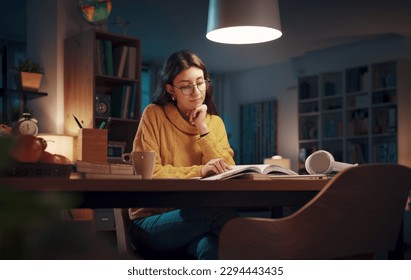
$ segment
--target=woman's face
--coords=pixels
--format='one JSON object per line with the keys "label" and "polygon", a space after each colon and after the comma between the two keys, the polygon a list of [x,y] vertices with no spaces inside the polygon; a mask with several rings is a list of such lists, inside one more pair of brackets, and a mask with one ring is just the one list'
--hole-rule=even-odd
{"label": "woman's face", "polygon": [[202,69],[195,67],[191,67],[184,70],[177,75],[174,80],[172,85],[167,83],[166,87],[166,91],[176,100],[177,107],[183,115],[188,111],[193,109],[202,105],[205,99],[206,95],[206,82],[204,78],[204,74]]}

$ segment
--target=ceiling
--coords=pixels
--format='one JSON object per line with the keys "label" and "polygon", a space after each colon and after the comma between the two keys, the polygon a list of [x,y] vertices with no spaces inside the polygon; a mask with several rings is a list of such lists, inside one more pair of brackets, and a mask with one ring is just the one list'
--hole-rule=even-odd
{"label": "ceiling", "polygon": [[[309,52],[392,34],[404,36],[411,36],[411,0],[279,0],[279,4],[283,36],[274,41],[260,44],[246,45],[228,45],[212,42],[206,39],[205,35],[207,26],[208,4],[209,0],[112,0],[113,7],[108,22],[110,31],[123,33],[125,29],[115,23],[118,17],[129,22],[127,33],[140,38],[142,43],[142,57],[144,62],[149,63],[154,62],[161,63],[173,52],[183,48],[192,50],[200,55],[211,72],[223,72],[243,70],[280,62],[303,55]],[[10,1],[0,11],[0,38],[7,38],[17,40],[25,40],[26,31],[25,10],[25,0]],[[252,5],[256,4],[259,0],[249,0]],[[70,0],[74,5],[78,5],[78,0]]]}
{"label": "ceiling", "polygon": [[[290,58],[300,56],[309,52],[377,37],[389,34],[394,34],[405,36],[411,36],[411,0],[405,0],[308,0],[279,0],[281,20],[283,36],[274,41],[260,44],[246,45],[226,45],[208,41],[205,36],[207,24],[208,0],[112,0],[113,6],[109,21],[109,30],[124,33],[124,28],[115,23],[119,17],[124,21],[130,21],[126,33],[140,38],[142,43],[142,57],[144,62],[157,62],[161,63],[174,51],[185,48],[198,53],[211,71],[220,72],[237,71],[285,61]],[[256,4],[259,0],[250,0],[252,4]]]}

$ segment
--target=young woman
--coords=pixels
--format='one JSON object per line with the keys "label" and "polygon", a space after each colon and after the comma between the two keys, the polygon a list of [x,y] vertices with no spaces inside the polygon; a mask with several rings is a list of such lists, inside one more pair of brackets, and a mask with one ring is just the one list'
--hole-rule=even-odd
{"label": "young woman", "polygon": [[[181,50],[171,55],[164,64],[157,90],[155,101],[144,110],[134,141],[134,150],[148,150],[155,151],[157,155],[153,178],[185,178],[202,177],[223,172],[230,169],[230,165],[234,165],[233,152],[229,144],[224,124],[221,118],[217,116],[212,97],[212,89],[209,75],[204,64],[196,54],[186,50]],[[136,243],[142,243],[155,250],[166,251],[170,250],[183,249],[198,259],[218,259],[218,235],[221,228],[228,220],[236,216],[234,209],[202,208],[168,209],[148,208],[130,208],[129,214],[132,221],[130,229],[131,239]]]}

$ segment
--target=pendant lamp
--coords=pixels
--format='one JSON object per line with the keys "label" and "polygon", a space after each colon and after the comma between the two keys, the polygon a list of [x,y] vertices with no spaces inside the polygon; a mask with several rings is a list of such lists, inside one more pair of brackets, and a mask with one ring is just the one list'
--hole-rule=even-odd
{"label": "pendant lamp", "polygon": [[210,40],[216,42],[230,44],[250,44],[266,42],[277,39],[282,35],[281,28],[278,4],[278,0],[210,0],[209,5],[207,31],[206,37]]}

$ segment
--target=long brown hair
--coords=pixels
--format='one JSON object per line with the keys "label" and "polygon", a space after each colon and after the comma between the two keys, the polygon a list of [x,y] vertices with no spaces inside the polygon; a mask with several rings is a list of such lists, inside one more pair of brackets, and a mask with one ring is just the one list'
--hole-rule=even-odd
{"label": "long brown hair", "polygon": [[[166,91],[166,85],[170,84],[172,85],[175,78],[182,71],[191,67],[196,67],[203,70],[205,80],[210,80],[210,77],[205,65],[199,57],[199,56],[192,52],[187,50],[181,50],[174,53],[165,61],[161,70],[153,103],[159,105],[163,105],[167,103],[176,103],[172,99],[170,95]],[[210,85],[207,90],[205,99],[204,104],[206,104],[208,109],[208,113],[213,115],[217,115],[216,107],[212,97],[213,93],[212,85],[210,81]]]}

